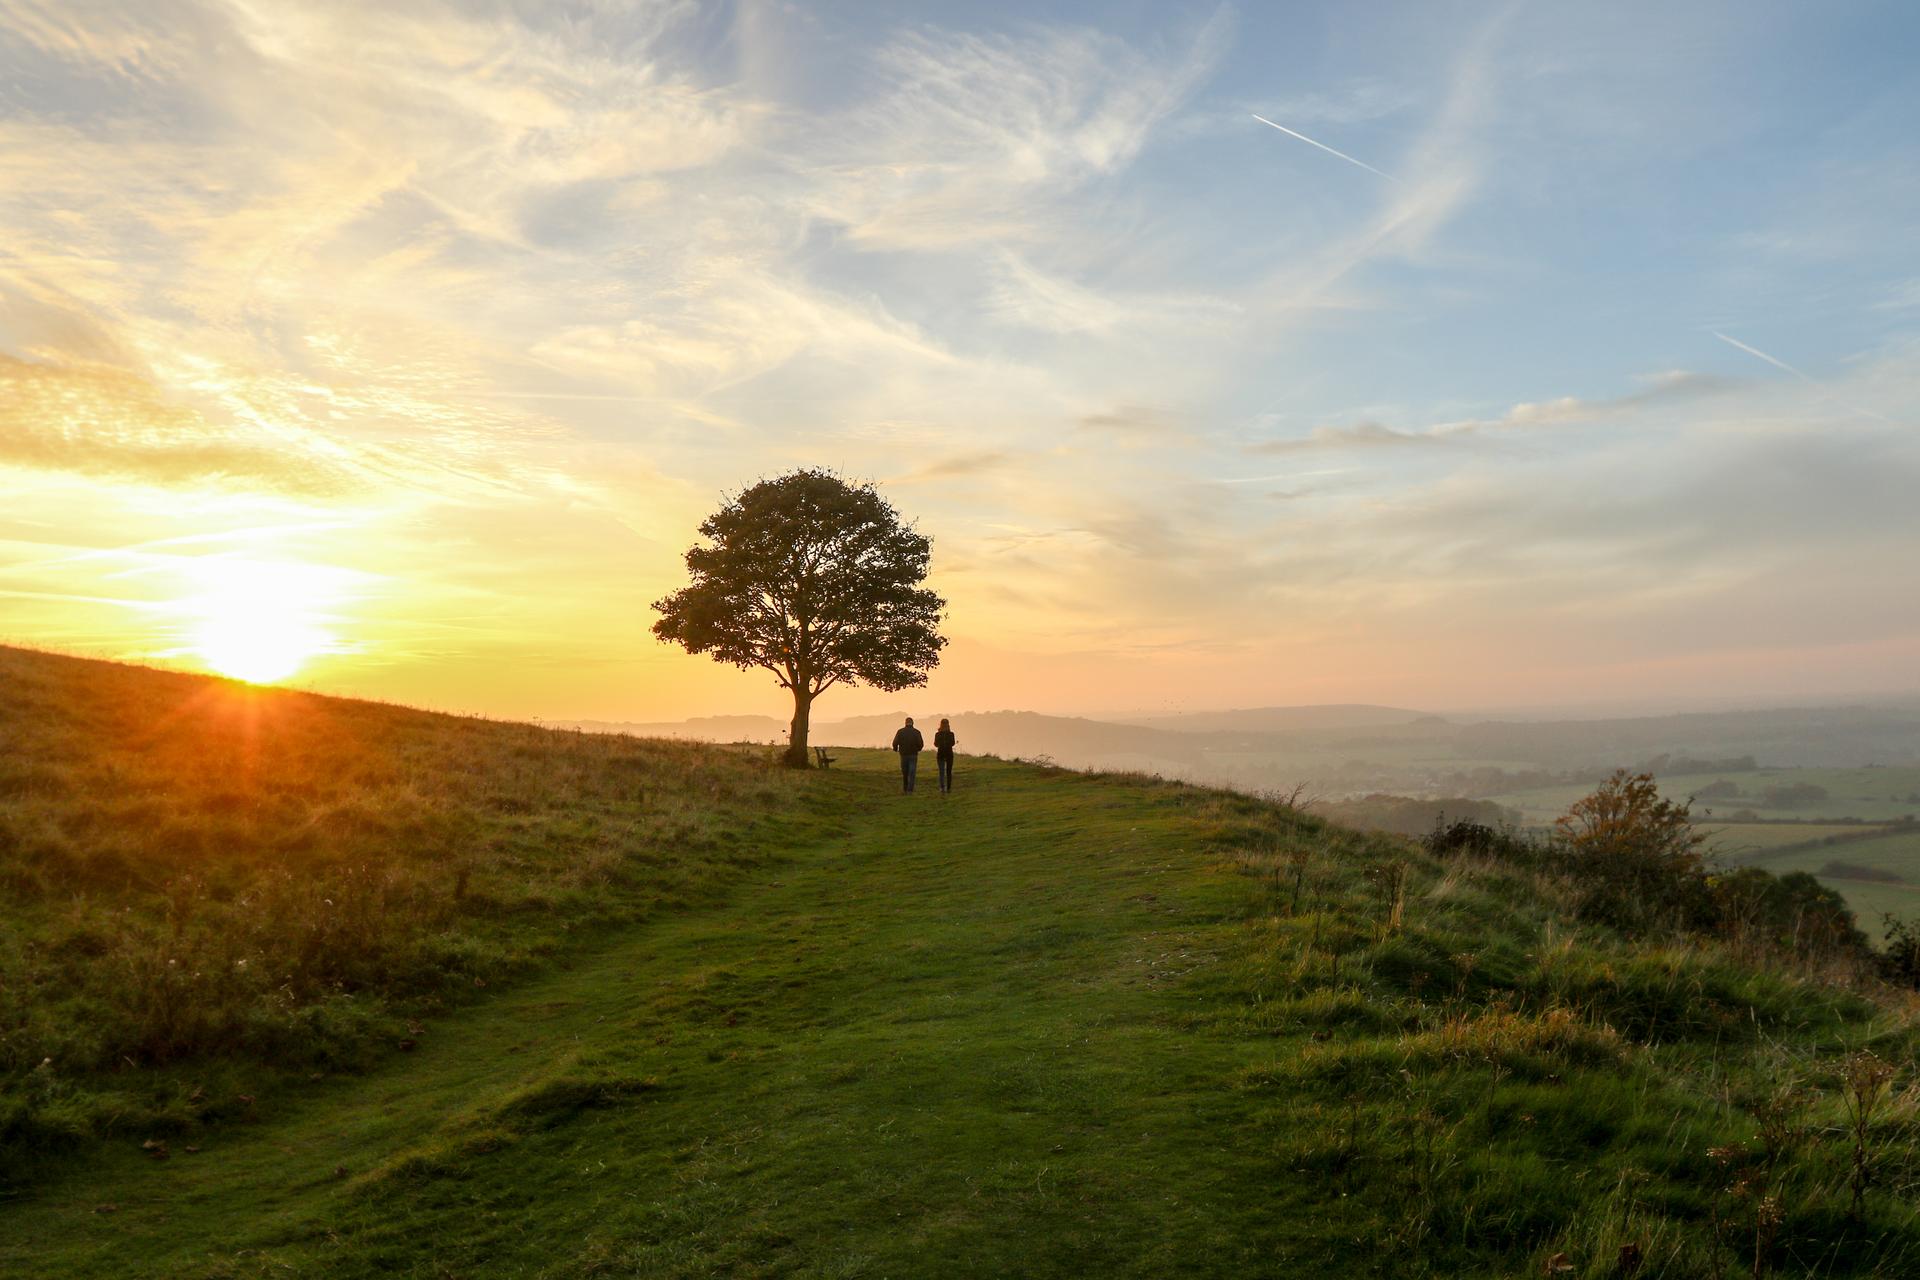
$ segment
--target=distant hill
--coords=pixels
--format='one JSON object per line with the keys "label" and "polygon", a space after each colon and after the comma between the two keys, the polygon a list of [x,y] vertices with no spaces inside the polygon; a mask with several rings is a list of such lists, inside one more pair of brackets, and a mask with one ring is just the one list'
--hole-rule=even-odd
{"label": "distant hill", "polygon": [[[949,714],[963,752],[1015,758],[1050,757],[1061,763],[1084,767],[1110,767],[1110,762],[1124,757],[1136,761],[1142,758],[1187,765],[1199,763],[1205,747],[1177,734],[1151,728],[1019,711]],[[898,715],[856,717],[823,725],[816,734],[821,740],[852,746],[888,746],[903,720]],[[916,717],[916,722],[929,736],[942,716]]]}
{"label": "distant hill", "polygon": [[639,737],[659,737],[711,742],[760,742],[784,738],[788,731],[788,723],[769,716],[747,715],[726,715],[693,718],[669,722],[628,722],[589,720],[539,721],[544,727],[578,729],[593,732],[624,734]]}
{"label": "distant hill", "polygon": [[[1646,767],[1663,774],[1760,767],[1837,767],[1920,763],[1920,712],[1890,706],[1806,708],[1549,721],[1454,720],[1405,708],[1358,704],[1243,709],[1115,721],[1021,711],[931,712],[917,718],[928,731],[944,713],[954,721],[963,754],[1049,759],[1067,767],[1140,770],[1249,790],[1286,792],[1301,784],[1322,799],[1382,792],[1430,796],[1493,795],[1554,780],[1596,779],[1616,767]],[[667,723],[568,721],[562,727],[718,742],[784,741],[788,725],[773,716],[717,716]],[[812,741],[829,746],[886,746],[903,718],[894,713],[814,721]]]}
{"label": "distant hill", "polygon": [[1327,704],[1200,712],[1150,717],[1124,717],[1125,723],[1182,732],[1290,733],[1308,730],[1371,728],[1438,720],[1427,712],[1364,704]]}
{"label": "distant hill", "polygon": [[[942,712],[914,717],[928,740],[943,714],[952,720],[963,754],[1019,758],[1046,757],[1068,767],[1144,769],[1180,773],[1201,765],[1209,743],[1197,736],[1148,727],[1018,711]],[[720,742],[784,740],[789,726],[770,717],[721,716],[666,723],[586,721],[549,722],[552,726],[602,732]],[[821,746],[888,747],[905,716],[892,713],[813,722],[810,739]]]}

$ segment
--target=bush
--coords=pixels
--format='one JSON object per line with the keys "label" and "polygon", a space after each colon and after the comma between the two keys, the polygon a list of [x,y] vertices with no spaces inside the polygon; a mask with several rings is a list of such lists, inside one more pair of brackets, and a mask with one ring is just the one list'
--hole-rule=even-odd
{"label": "bush", "polygon": [[1889,913],[1885,919],[1885,943],[1880,958],[1882,971],[1887,980],[1909,988],[1920,989],[1920,921],[1907,920]]}
{"label": "bush", "polygon": [[1630,774],[1625,769],[1618,770],[1594,792],[1578,801],[1555,824],[1555,833],[1588,890],[1588,912],[1630,933],[1662,924],[1696,927],[1710,922],[1714,911],[1704,883],[1701,846],[1706,837],[1691,823],[1690,804],[1663,798],[1651,773]]}
{"label": "bush", "polygon": [[1425,833],[1452,820],[1493,826],[1513,823],[1519,817],[1515,812],[1492,801],[1461,797],[1426,799],[1380,793],[1373,793],[1362,797],[1336,801],[1319,801],[1310,806],[1314,812],[1342,825],[1422,838]]}
{"label": "bush", "polygon": [[1718,931],[1738,943],[1817,957],[1848,952],[1864,954],[1868,946],[1842,896],[1804,871],[1795,871],[1778,877],[1758,868],[1747,867],[1708,877]]}
{"label": "bush", "polygon": [[1793,809],[1813,807],[1827,803],[1830,797],[1826,788],[1811,783],[1781,783],[1767,786],[1761,794],[1760,804],[1764,807],[1774,809]]}
{"label": "bush", "polygon": [[[1694,934],[1720,937],[1740,947],[1810,959],[1865,960],[1872,952],[1842,896],[1804,871],[1778,876],[1758,868],[1712,869],[1700,852],[1704,837],[1690,824],[1689,805],[1660,798],[1652,776],[1621,771],[1573,806],[1546,838],[1464,819],[1437,825],[1421,840],[1426,853],[1439,858],[1473,855],[1564,878],[1578,893],[1580,917],[1633,935]],[[1902,980],[1920,984],[1920,926],[1900,926],[1907,950],[1889,962]]]}

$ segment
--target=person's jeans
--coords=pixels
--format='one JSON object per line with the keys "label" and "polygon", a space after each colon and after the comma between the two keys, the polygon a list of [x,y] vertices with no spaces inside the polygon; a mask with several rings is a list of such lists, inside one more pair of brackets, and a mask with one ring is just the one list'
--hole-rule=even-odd
{"label": "person's jeans", "polygon": [[904,793],[910,793],[914,791],[917,769],[917,752],[908,752],[904,751],[899,754]]}
{"label": "person's jeans", "polygon": [[950,754],[937,755],[938,779],[941,792],[946,793],[951,791],[954,762],[954,757]]}

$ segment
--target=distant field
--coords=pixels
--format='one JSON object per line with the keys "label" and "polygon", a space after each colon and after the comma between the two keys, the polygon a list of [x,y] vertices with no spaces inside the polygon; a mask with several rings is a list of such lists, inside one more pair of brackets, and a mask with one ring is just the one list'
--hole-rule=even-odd
{"label": "distant field", "polygon": [[[1826,821],[1839,818],[1892,820],[1920,810],[1908,797],[1920,790],[1920,768],[1900,767],[1842,769],[1786,768],[1674,776],[1658,779],[1664,795],[1683,800],[1720,780],[1735,782],[1741,794],[1695,801],[1693,811],[1702,828],[1712,832],[1712,847],[1719,856],[1779,873],[1797,870],[1817,873],[1833,862],[1892,871],[1916,882],[1911,886],[1831,876],[1820,877],[1844,895],[1866,933],[1877,941],[1883,937],[1886,913],[1920,918],[1920,833],[1903,833],[1805,848],[1799,846],[1833,836],[1861,832],[1860,826]],[[1513,792],[1493,799],[1520,812],[1524,824],[1547,826],[1591,787],[1572,785]],[[1789,808],[1766,805],[1763,798],[1768,787],[1815,786],[1826,790],[1827,800]],[[1767,822],[1732,822],[1728,816],[1749,809]]]}
{"label": "distant field", "polygon": [[1890,872],[1902,876],[1913,883],[1898,884],[1846,877],[1822,876],[1822,880],[1842,892],[1868,936],[1878,941],[1884,935],[1884,916],[1889,913],[1920,920],[1920,832],[1905,832],[1877,838],[1808,849],[1793,849],[1743,860],[1777,874],[1798,870],[1816,873],[1835,863]]}
{"label": "distant field", "polygon": [[[1737,784],[1740,795],[1696,800],[1695,817],[1709,816],[1724,820],[1745,809],[1766,818],[1812,820],[1839,818],[1892,819],[1920,812],[1920,801],[1910,798],[1920,794],[1920,767],[1894,766],[1846,769],[1784,768],[1669,776],[1658,779],[1663,794],[1682,800],[1721,780]],[[1524,822],[1540,824],[1550,822],[1592,789],[1590,785],[1574,784],[1517,791],[1490,798],[1522,812]],[[1770,806],[1764,799],[1765,789],[1796,784],[1825,788],[1827,800],[1793,807]]]}
{"label": "distant field", "polygon": [[[1757,863],[1761,860],[1748,855],[1838,836],[1858,835],[1883,828],[1850,824],[1826,823],[1722,823],[1709,820],[1695,825],[1709,834],[1710,845],[1719,856]],[[1849,845],[1833,847],[1837,857],[1839,849],[1858,847]]]}
{"label": "distant field", "polygon": [[1895,873],[1920,884],[1920,832],[1904,831],[1879,837],[1808,849],[1792,849],[1769,855],[1764,854],[1747,860],[1750,864],[1774,871],[1802,870],[1815,871],[1832,862]]}
{"label": "distant field", "polygon": [[1824,881],[1843,894],[1855,914],[1860,928],[1867,937],[1877,943],[1885,940],[1886,916],[1893,915],[1908,920],[1920,919],[1920,885],[1899,885],[1835,879]]}

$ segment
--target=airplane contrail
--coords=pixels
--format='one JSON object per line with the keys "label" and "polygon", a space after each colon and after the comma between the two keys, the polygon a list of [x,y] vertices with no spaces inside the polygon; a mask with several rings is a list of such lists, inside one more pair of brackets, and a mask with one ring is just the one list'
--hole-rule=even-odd
{"label": "airplane contrail", "polygon": [[1395,183],[1400,182],[1397,178],[1359,160],[1256,113],[1252,113],[1252,118],[1289,136],[1313,146],[1347,162]]}
{"label": "airplane contrail", "polygon": [[1813,378],[1801,370],[1758,349],[1718,331],[1708,330],[1716,338],[1773,366],[1791,374],[1812,385],[1818,385]]}
{"label": "airplane contrail", "polygon": [[1826,391],[1822,384],[1802,370],[1756,348],[1718,331],[1708,330],[1713,336],[1730,345],[1798,378],[1821,392],[1824,400],[1861,416],[1894,426],[1904,425],[1873,410],[1839,399]]}

